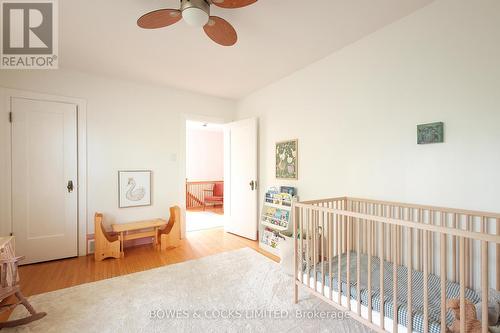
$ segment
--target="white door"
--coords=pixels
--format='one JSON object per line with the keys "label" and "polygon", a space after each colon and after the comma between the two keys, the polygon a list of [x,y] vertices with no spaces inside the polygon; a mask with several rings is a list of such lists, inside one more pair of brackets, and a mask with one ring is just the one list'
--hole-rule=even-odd
{"label": "white door", "polygon": [[16,254],[26,256],[25,264],[77,256],[77,105],[56,102],[18,98],[11,98],[12,124],[12,230],[16,240]]}
{"label": "white door", "polygon": [[254,118],[226,124],[224,133],[225,139],[225,157],[224,173],[225,189],[224,208],[226,220],[225,223],[225,231],[253,240],[257,240],[258,220],[258,193],[257,189],[258,161],[258,136],[257,119]]}

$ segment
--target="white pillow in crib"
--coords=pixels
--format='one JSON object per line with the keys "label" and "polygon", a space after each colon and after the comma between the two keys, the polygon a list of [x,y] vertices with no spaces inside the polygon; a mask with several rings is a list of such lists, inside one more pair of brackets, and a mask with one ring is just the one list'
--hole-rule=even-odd
{"label": "white pillow in crib", "polygon": [[492,333],[500,333],[500,323],[499,325],[493,326],[489,326],[489,331]]}
{"label": "white pillow in crib", "polygon": [[[500,320],[500,293],[494,289],[489,289],[488,306],[488,326],[494,326],[498,324]],[[478,303],[476,306],[477,315],[477,319],[481,321],[482,317],[482,303]]]}

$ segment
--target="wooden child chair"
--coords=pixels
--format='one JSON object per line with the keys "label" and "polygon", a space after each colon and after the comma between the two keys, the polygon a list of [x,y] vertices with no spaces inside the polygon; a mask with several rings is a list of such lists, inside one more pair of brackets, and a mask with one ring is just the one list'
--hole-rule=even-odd
{"label": "wooden child chair", "polygon": [[170,217],[168,222],[165,228],[158,231],[158,238],[160,242],[160,246],[161,250],[165,250],[170,247],[177,247],[179,244],[181,234],[180,231],[180,209],[177,205],[170,208]]}
{"label": "wooden child chair", "polygon": [[29,315],[23,318],[2,322],[0,322],[0,329],[9,327],[13,327],[26,324],[42,318],[47,314],[44,312],[36,312],[29,302],[20,291],[18,273],[18,262],[24,259],[24,257],[15,257],[12,242],[13,237],[1,238],[0,245],[1,256],[0,261],[0,300],[8,299],[9,302],[14,297],[18,299],[13,303],[0,305],[0,313],[5,311],[12,310],[19,305],[23,305],[28,310]]}
{"label": "wooden child chair", "polygon": [[203,209],[205,210],[207,206],[208,205],[212,205],[215,207],[216,205],[220,205],[224,206],[224,184],[220,182],[218,182],[214,184],[212,189],[206,190],[205,191],[209,193],[209,194],[205,196],[204,201]]}
{"label": "wooden child chair", "polygon": [[101,261],[105,259],[110,257],[115,258],[120,258],[121,256],[120,241],[118,236],[112,236],[108,234],[104,227],[102,223],[103,219],[103,215],[100,213],[96,213],[94,221],[95,223],[95,237],[94,242],[95,248],[94,253],[94,257],[96,261]]}

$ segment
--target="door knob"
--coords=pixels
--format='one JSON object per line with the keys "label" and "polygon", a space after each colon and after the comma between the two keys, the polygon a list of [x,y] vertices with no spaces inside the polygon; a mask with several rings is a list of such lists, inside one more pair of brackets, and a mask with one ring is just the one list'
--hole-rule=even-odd
{"label": "door knob", "polygon": [[256,181],[252,180],[249,184],[251,188],[252,191],[255,190],[257,184]]}
{"label": "door knob", "polygon": [[72,192],[74,188],[72,180],[69,180],[67,186],[68,193],[71,193]]}

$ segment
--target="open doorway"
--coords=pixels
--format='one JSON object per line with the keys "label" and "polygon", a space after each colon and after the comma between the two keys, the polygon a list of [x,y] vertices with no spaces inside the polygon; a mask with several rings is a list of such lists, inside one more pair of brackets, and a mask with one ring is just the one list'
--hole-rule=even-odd
{"label": "open doorway", "polygon": [[186,126],[186,232],[222,227],[224,226],[224,134],[222,125],[188,120]]}

